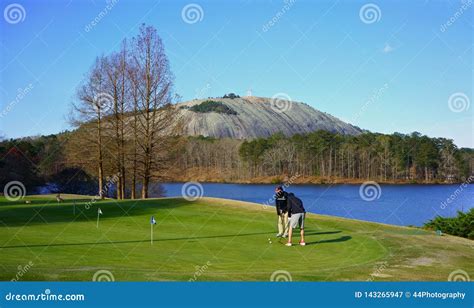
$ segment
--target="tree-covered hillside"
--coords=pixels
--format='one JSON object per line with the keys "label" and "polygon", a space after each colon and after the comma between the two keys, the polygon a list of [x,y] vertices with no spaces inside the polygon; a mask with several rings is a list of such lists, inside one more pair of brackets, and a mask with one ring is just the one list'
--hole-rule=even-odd
{"label": "tree-covered hillside", "polygon": [[[163,173],[153,175],[157,180],[192,180],[195,174],[203,175],[208,174],[213,175],[207,180],[244,182],[266,177],[284,178],[282,176],[316,177],[344,179],[348,182],[360,180],[370,180],[391,183],[449,183],[465,181],[474,174],[474,150],[465,148],[459,149],[451,140],[443,138],[430,138],[417,133],[406,135],[397,133],[390,135],[371,133],[365,133],[358,136],[351,136],[335,134],[324,131],[318,131],[313,133],[288,137],[278,134],[271,137],[249,140],[218,139],[199,137],[177,137],[175,141],[178,145],[163,161]],[[60,192],[97,194],[97,177],[96,160],[93,154],[93,147],[84,146],[84,131],[79,130],[56,135],[0,141],[0,183],[2,187],[10,181],[21,181],[30,193],[37,187],[53,182]],[[105,148],[103,159],[105,178],[111,178],[116,174],[114,156]],[[125,146],[125,157],[130,158],[125,163],[125,175],[133,172],[131,148]],[[104,144],[113,146],[112,138],[105,137]],[[130,176],[125,185],[129,187]]]}

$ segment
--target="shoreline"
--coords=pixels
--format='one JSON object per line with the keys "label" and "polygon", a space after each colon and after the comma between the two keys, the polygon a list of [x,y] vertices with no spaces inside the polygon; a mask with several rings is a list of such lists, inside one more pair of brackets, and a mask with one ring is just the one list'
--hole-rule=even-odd
{"label": "shoreline", "polygon": [[[320,219],[326,219],[344,221],[351,221],[361,223],[380,225],[387,227],[409,229],[422,235],[425,234],[434,234],[435,230],[427,228],[423,225],[429,220],[421,224],[401,224],[389,223],[381,221],[336,215],[324,213],[320,213],[309,208],[306,213],[310,216]],[[236,199],[217,197],[203,196],[198,199],[190,202],[206,201],[210,203],[219,203],[224,205],[233,206],[240,208],[245,208],[253,210],[257,210],[266,212],[269,211],[273,212],[275,207],[273,204],[260,203]],[[94,199],[95,196],[68,194],[63,194],[65,204],[66,203],[75,200],[86,201]],[[46,194],[40,195],[36,194],[34,195],[26,195],[24,198],[35,203],[39,200],[51,198],[51,200],[55,206],[55,194]],[[136,201],[144,201],[175,200],[187,200],[180,196],[163,196],[161,197],[153,197],[146,199],[133,199]],[[112,198],[108,198],[104,200],[96,200],[101,202],[120,201],[132,201],[132,199],[119,200]],[[444,236],[448,235],[458,238],[463,238],[463,237],[450,234],[444,232]]]}
{"label": "shoreline", "polygon": [[[187,201],[190,202],[194,202],[205,201],[211,203],[219,203],[226,206],[234,206],[238,208],[245,208],[253,210],[270,211],[273,213],[275,205],[270,204],[266,204],[240,200],[234,199],[215,197],[208,197],[204,196],[194,201]],[[408,225],[399,225],[380,222],[376,221],[353,218],[335,215],[317,213],[312,211],[307,211],[308,216],[310,216],[321,219],[343,220],[369,224],[382,225],[386,227],[390,227],[406,229],[413,229],[430,233],[430,231],[422,228],[422,226]],[[89,200],[89,197],[93,198],[96,196],[68,194],[63,194],[65,204],[66,203],[72,200]],[[33,199],[32,201],[38,201],[34,199],[44,199],[51,198],[52,202],[55,200],[55,194],[37,194],[33,195],[27,195],[23,198],[29,199],[27,198]],[[146,199],[133,199],[136,200],[142,201],[165,200],[186,200],[182,197],[176,196],[172,196],[168,197],[154,197]],[[117,201],[131,201],[132,199],[119,200],[112,198],[108,198],[106,199],[97,201],[105,202],[114,200]],[[53,202],[53,206],[57,205]]]}
{"label": "shoreline", "polygon": [[194,176],[172,177],[162,179],[159,183],[181,183],[192,182],[224,184],[270,184],[277,185],[277,184],[302,185],[360,185],[367,182],[376,182],[377,184],[388,185],[460,185],[464,183],[469,184],[474,184],[473,182],[459,181],[448,182],[444,181],[428,181],[406,180],[388,180],[366,179],[355,179],[339,178],[298,176],[275,176],[259,177],[244,180],[209,177],[201,175],[202,176]]}

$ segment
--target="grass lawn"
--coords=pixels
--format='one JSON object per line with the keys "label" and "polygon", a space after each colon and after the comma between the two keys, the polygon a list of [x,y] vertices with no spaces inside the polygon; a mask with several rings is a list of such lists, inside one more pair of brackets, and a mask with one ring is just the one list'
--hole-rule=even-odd
{"label": "grass lawn", "polygon": [[[450,236],[437,236],[432,233],[414,228],[399,227],[319,215],[309,214],[306,221],[307,247],[286,247],[275,238],[277,217],[273,208],[254,204],[221,199],[205,198],[192,202],[181,199],[158,199],[134,201],[103,200],[93,203],[88,210],[85,206],[90,197],[72,196],[59,205],[53,196],[31,196],[17,202],[10,202],[0,198],[0,280],[16,280],[90,281],[99,270],[109,271],[116,281],[187,281],[191,279],[198,281],[269,281],[272,275],[276,279],[286,279],[290,276],[293,281],[343,281],[347,280],[400,281],[446,281],[451,272],[462,269],[474,279],[474,241]],[[157,223],[154,227],[154,244],[150,244],[150,218],[153,214]],[[97,210],[98,206],[102,211],[99,228],[96,228]],[[99,272],[98,279],[110,277],[109,272]]]}

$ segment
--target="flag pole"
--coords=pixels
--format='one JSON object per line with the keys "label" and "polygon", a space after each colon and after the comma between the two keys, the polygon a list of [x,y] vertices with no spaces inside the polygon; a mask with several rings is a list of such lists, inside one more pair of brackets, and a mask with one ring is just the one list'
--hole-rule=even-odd
{"label": "flag pole", "polygon": [[154,226],[156,223],[156,219],[155,221],[154,216],[151,216],[150,225],[150,244],[153,245],[153,232]]}

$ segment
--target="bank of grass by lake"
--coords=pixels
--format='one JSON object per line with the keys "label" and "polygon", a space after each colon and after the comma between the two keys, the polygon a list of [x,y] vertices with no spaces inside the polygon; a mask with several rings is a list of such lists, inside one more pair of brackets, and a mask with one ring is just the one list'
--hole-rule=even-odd
{"label": "bank of grass by lake", "polygon": [[[276,216],[273,208],[255,204],[221,199],[205,198],[192,202],[176,198],[170,198],[134,201],[107,200],[90,203],[90,197],[73,196],[58,204],[53,196],[35,196],[13,203],[0,198],[0,280],[11,280],[23,272],[19,280],[90,281],[99,270],[109,271],[116,281],[166,281],[170,280],[225,281],[269,281],[272,275],[276,279],[290,277],[294,281],[343,281],[347,280],[400,281],[424,280],[446,281],[453,271],[462,270],[474,278],[474,252],[473,241],[451,236],[437,236],[433,233],[415,228],[400,227],[313,214],[308,215],[306,224],[307,246],[286,247],[274,237]],[[157,223],[154,227],[154,244],[150,244],[150,218],[153,214]],[[96,228],[97,210],[98,206],[102,211],[99,228]],[[25,200],[31,200],[31,204],[25,204]]]}

